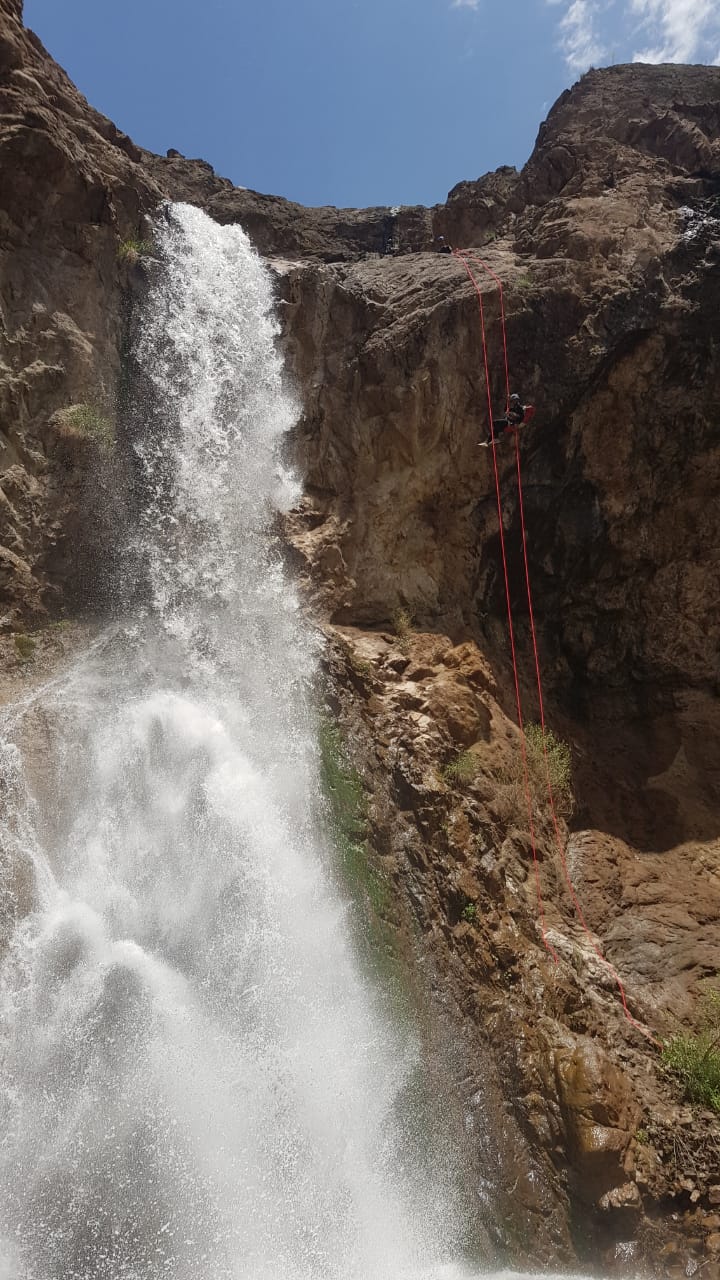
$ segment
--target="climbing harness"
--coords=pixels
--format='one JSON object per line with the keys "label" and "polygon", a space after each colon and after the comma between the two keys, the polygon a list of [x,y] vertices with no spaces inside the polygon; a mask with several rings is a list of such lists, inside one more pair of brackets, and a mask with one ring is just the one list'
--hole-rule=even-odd
{"label": "climbing harness", "polygon": [[[539,866],[518,668],[509,579],[505,532],[503,527],[501,486],[497,458],[497,442],[492,431],[493,413],[484,301],[481,287],[472,268],[481,268],[497,287],[502,339],[506,404],[510,404],[509,364],[503,286],[500,277],[472,250],[455,250],[452,255],[463,265],[478,299],[485,380],[491,436],[489,444],[492,450],[499,528],[499,533],[517,714],[520,736],[524,783],[532,850],[539,918],[544,946],[557,964],[558,955],[547,935],[545,913],[540,883]],[[599,947],[589,927],[570,874],[555,805],[549,763],[542,684],[528,560],[526,523],[523,499],[519,431],[516,427],[512,432],[514,437],[518,502],[525,583],[536,678],[546,783],[555,841],[565,882],[584,932],[596,956],[611,974],[617,986],[625,1018],[657,1047],[660,1041],[630,1013],[624,986],[618,972]]]}

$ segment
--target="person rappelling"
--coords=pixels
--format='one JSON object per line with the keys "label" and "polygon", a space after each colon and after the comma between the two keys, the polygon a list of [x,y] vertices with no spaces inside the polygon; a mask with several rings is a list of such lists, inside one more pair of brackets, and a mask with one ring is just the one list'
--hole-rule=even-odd
{"label": "person rappelling", "polygon": [[520,395],[513,393],[509,398],[506,414],[502,417],[493,420],[490,434],[487,440],[480,442],[482,447],[487,447],[507,433],[513,433],[523,426],[527,425],[535,413],[535,409],[532,405],[523,403]]}

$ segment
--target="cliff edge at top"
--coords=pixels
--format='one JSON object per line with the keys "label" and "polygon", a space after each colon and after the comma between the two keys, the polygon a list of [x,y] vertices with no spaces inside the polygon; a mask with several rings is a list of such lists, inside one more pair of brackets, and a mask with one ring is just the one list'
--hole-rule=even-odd
{"label": "cliff edge at top", "polygon": [[[479,251],[504,283],[512,378],[538,414],[522,441],[528,547],[548,717],[572,748],[576,810],[562,831],[591,936],[622,975],[634,1014],[659,1036],[694,1023],[704,982],[720,973],[720,712],[720,510],[720,352],[720,68],[623,66],[590,72],[551,109],[527,165],[462,182],[435,208],[317,209],[234,187],[202,161],[148,154],[89,105],[22,22],[17,0],[0,0],[0,170],[0,314],[0,590],[5,633],[84,607],[112,606],[132,589],[117,551],[134,500],[125,403],[127,318],[144,283],[142,256],[161,200],[189,200],[222,222],[241,222],[275,273],[284,349],[304,410],[291,444],[305,480],[305,496],[287,520],[288,545],[310,602],[327,631],[333,705],[347,725],[370,790],[369,824],[380,870],[408,905],[444,1002],[466,1034],[461,1090],[470,1109],[479,1090],[505,1092],[511,1180],[505,1190],[523,1209],[526,1257],[603,1256],[607,1267],[648,1259],[671,1275],[720,1280],[720,1135],[712,1113],[690,1113],[658,1066],[656,1050],[622,1016],[614,985],[581,928],[558,862],[546,812],[538,812],[539,879],[559,960],[552,965],[539,930],[526,821],[508,780],[518,751],[491,459],[476,447],[487,426],[476,296],[457,260],[433,251],[436,236]],[[537,718],[513,455],[500,457],[510,581],[527,715]],[[497,292],[485,282],[493,403],[504,400]],[[481,1077],[479,1045],[492,1046],[497,1077]],[[466,778],[453,771],[469,755]]]}

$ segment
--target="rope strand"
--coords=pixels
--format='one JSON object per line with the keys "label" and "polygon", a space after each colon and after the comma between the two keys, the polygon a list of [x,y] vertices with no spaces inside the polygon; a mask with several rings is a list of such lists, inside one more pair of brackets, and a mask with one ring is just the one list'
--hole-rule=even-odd
{"label": "rope strand", "polygon": [[[497,502],[510,643],[521,745],[526,796],[530,826],[538,903],[544,944],[557,963],[558,955],[546,935],[545,918],[540,885],[525,732],[522,711],[504,531],[502,520],[501,490],[493,425],[492,393],[490,383],[484,307],[481,289],[469,265],[469,261],[480,266],[495,283],[498,288],[503,352],[506,399],[508,407],[510,403],[509,365],[503,285],[499,277],[480,256],[469,250],[454,250],[453,254],[463,265],[477,295],[480,314],[482,343]],[[588,925],[569,870],[555,805],[547,746],[546,726],[539,657],[530,579],[520,457],[519,436],[516,429],[515,439],[518,503],[521,527],[521,539],[529,618],[536,677],[546,782],[554,835],[565,882],[582,927],[595,954],[611,974],[617,986],[626,1019],[657,1047],[661,1043],[630,1013],[624,986],[616,969],[603,953]]]}
{"label": "rope strand", "polygon": [[500,484],[492,422],[492,398],[486,337],[484,307],[481,290],[469,265],[464,259],[460,258],[475,289],[478,300],[481,326],[484,367],[495,479],[501,553],[503,570],[517,712],[521,743],[525,795],[527,805],[538,906],[543,942],[546,949],[557,964],[558,956],[547,936],[544,906],[540,882],[537,847],[526,745],[523,724],[522,707],[516,656],[508,569],[502,513]]}

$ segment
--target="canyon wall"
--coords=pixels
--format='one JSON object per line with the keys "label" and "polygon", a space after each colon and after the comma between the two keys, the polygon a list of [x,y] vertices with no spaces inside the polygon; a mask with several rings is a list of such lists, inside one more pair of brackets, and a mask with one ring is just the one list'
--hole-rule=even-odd
{"label": "canyon wall", "polygon": [[[369,842],[376,871],[394,891],[389,919],[421,964],[456,1051],[457,1087],[480,1136],[484,1107],[505,1116],[505,1147],[495,1195],[515,1205],[515,1223],[498,1237],[521,1258],[602,1258],[605,1268],[651,1263],[669,1274],[720,1277],[720,1134],[716,1117],[682,1104],[651,1040],[695,1021],[704,982],[720,972],[719,484],[720,480],[720,68],[631,66],[590,72],[549,112],[528,165],[462,183],[435,209],[314,210],[232,186],[201,161],[150,155],[89,106],[23,23],[20,3],[0,0],[0,583],[5,653],[13,675],[10,637],[65,614],[111,608],[134,589],[116,553],[119,527],[133,509],[133,475],[124,400],[126,330],[134,296],[152,267],[150,220],[164,199],[195,202],[221,222],[240,221],[275,271],[286,366],[304,408],[289,449],[305,480],[304,498],[284,526],[287,549],[327,640],[328,697],[369,791]],[[528,550],[548,722],[572,746],[574,812],[561,820],[562,852],[588,927],[583,929],[543,798],[534,804],[537,864],[517,775],[519,749],[491,455],[477,447],[487,420],[477,297],[459,261],[434,250],[437,236],[476,250],[503,280],[513,387],[538,406],[535,422],[521,437]],[[526,599],[513,444],[497,448],[525,718],[539,718]],[[498,292],[482,272],[495,405],[504,401]],[[599,951],[618,969],[636,1025],[624,1016],[615,978]],[[96,423],[110,424],[112,449]]]}

